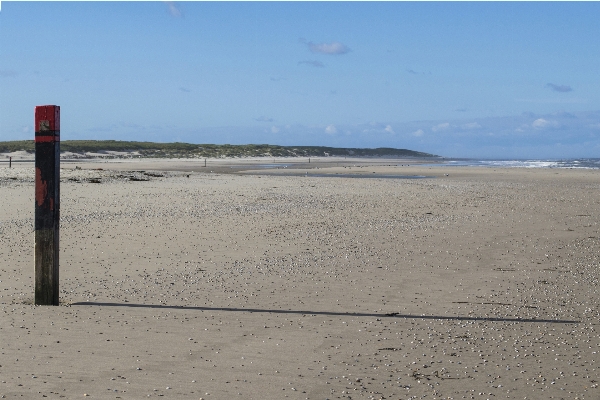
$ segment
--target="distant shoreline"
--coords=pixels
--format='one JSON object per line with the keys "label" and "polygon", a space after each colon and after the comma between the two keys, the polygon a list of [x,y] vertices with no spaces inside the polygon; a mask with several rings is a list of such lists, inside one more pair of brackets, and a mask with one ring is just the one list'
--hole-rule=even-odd
{"label": "distant shoreline", "polygon": [[[125,168],[143,168],[153,170],[187,170],[192,169],[200,171],[205,167],[216,168],[223,172],[236,172],[254,169],[261,170],[265,172],[280,169],[303,169],[322,168],[336,166],[411,166],[455,168],[466,167],[495,168],[528,168],[591,169],[596,170],[600,169],[600,158],[527,159],[497,159],[493,160],[469,158],[424,157],[385,157],[381,156],[361,157],[328,156],[322,157],[270,157],[266,156],[258,157],[245,156],[241,157],[147,157],[132,154],[113,156],[95,153],[82,155],[78,154],[74,156],[64,151],[61,155],[61,162],[64,168],[73,168],[78,165],[87,169],[92,168],[120,169]],[[27,152],[15,152],[11,153],[0,153],[0,166],[11,164],[16,167],[20,164],[32,164],[35,160],[35,154]]]}
{"label": "distant shoreline", "polygon": [[[205,159],[191,158],[157,158],[67,159],[61,159],[61,169],[105,170],[110,171],[128,171],[132,170],[155,171],[173,171],[202,173],[231,174],[288,175],[324,173],[326,171],[349,168],[360,169],[368,167],[389,168],[415,167],[426,164],[430,165],[435,164],[435,160],[423,158],[377,158],[337,157],[331,156],[329,157],[286,157],[272,158],[258,157],[236,158],[209,158]],[[35,160],[31,157],[27,159],[12,159],[12,168],[32,168]],[[0,165],[4,168],[8,168],[8,159],[2,159],[0,154]]]}

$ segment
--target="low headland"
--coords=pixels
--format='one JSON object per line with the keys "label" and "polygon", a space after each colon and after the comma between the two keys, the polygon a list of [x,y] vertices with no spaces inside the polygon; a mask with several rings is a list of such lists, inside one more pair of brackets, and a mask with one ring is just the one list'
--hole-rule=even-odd
{"label": "low headland", "polygon": [[[236,158],[261,157],[382,157],[392,158],[405,157],[433,158],[437,156],[430,154],[406,149],[386,148],[342,148],[319,146],[284,146],[264,144],[249,144],[245,145],[215,144],[165,143],[107,140],[67,140],[61,142],[61,158],[72,159],[115,158]],[[0,153],[5,157],[12,153],[19,157],[25,157],[34,155],[35,147],[33,140],[0,142]]]}

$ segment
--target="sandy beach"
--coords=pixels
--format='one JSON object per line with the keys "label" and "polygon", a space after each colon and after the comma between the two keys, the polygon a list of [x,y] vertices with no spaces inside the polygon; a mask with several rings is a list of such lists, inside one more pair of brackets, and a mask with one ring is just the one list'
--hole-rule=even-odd
{"label": "sandy beach", "polygon": [[61,171],[60,306],[33,306],[34,274],[33,261],[34,169],[31,161],[13,159],[12,167],[0,165],[0,398],[202,399],[600,399],[600,170],[449,167],[437,167],[413,160],[309,160],[216,161],[204,167],[203,160],[131,160],[65,162]]}

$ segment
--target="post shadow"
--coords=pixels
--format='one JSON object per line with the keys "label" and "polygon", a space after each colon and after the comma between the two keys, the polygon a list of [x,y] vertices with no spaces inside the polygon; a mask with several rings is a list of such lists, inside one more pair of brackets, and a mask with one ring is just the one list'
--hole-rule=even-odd
{"label": "post shadow", "polygon": [[314,315],[357,317],[393,318],[406,319],[444,320],[457,321],[476,321],[499,322],[540,323],[574,324],[582,321],[527,318],[478,317],[462,316],[446,316],[424,315],[402,314],[394,312],[390,313],[347,312],[324,311],[268,309],[246,308],[214,307],[190,306],[177,306],[150,304],[126,303],[100,302],[76,302],[69,305],[74,306],[89,306],[112,307],[146,308],[157,309],[172,309],[202,311],[218,311],[235,312],[258,313],[287,314]]}

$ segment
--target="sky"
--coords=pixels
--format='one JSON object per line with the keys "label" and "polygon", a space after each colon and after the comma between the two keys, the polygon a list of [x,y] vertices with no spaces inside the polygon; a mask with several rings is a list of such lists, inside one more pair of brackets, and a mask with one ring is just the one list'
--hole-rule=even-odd
{"label": "sky", "polygon": [[366,148],[391,147],[420,151],[447,157],[500,158],[555,158],[600,157],[600,2],[95,2],[36,2],[2,1],[0,13],[0,141],[34,139],[34,106],[52,104],[61,106],[61,140],[121,140],[227,144],[311,145]]}

